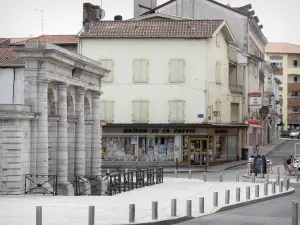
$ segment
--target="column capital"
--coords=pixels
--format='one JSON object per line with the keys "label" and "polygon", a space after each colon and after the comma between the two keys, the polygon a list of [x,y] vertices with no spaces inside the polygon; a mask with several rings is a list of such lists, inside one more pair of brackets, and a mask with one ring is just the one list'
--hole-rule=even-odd
{"label": "column capital", "polygon": [[92,91],[92,97],[95,98],[100,98],[100,96],[104,93],[101,91]]}
{"label": "column capital", "polygon": [[83,87],[79,86],[75,86],[75,92],[78,93],[82,93],[86,92],[87,89]]}
{"label": "column capital", "polygon": [[59,89],[64,89],[68,88],[69,85],[63,82],[56,82],[58,90]]}
{"label": "column capital", "polygon": [[47,85],[52,81],[49,79],[37,79],[37,83],[40,85]]}

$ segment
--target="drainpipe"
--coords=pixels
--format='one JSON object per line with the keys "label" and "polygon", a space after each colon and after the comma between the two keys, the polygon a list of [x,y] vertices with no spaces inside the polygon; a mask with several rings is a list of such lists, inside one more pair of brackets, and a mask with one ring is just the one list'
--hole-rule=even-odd
{"label": "drainpipe", "polygon": [[12,101],[13,105],[15,102],[15,86],[16,72],[14,67],[13,69],[13,88]]}

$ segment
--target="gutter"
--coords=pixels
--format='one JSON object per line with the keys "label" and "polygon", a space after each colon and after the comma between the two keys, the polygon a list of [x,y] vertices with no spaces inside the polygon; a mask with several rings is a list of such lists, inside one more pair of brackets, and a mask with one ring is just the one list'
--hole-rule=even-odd
{"label": "gutter", "polygon": [[13,70],[13,89],[12,102],[14,105],[15,101],[15,85],[16,75],[16,71],[14,67]]}
{"label": "gutter", "polygon": [[25,64],[1,64],[0,62],[0,68],[24,68],[25,66]]}

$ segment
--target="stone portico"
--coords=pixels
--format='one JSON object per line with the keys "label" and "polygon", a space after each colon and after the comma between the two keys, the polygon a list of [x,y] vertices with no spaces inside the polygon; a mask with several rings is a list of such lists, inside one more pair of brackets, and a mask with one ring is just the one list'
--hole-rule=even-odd
{"label": "stone portico", "polygon": [[[100,122],[100,111],[101,79],[110,72],[102,67],[99,63],[67,50],[51,44],[37,41],[30,41],[25,43],[25,48],[15,49],[16,55],[24,61],[23,83],[24,87],[24,105],[9,104],[0,106],[0,154],[0,194],[25,194],[25,174],[38,175],[57,175],[57,195],[74,195],[73,183],[76,176],[90,175],[100,177],[101,173],[101,140],[102,132]],[[36,182],[41,183],[45,182],[44,187],[51,188],[51,183],[44,177],[38,177]],[[88,185],[87,181],[81,185]]]}

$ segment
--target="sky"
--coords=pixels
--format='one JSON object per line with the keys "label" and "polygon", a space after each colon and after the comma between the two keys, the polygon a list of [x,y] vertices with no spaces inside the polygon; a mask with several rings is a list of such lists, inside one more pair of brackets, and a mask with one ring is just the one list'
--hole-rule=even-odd
{"label": "sky", "polygon": [[[115,15],[122,15],[125,20],[133,17],[133,0],[0,0],[0,38],[5,37],[24,37],[37,36],[42,34],[42,21],[41,23],[42,14],[41,10],[43,10],[44,26],[44,34],[77,34],[80,30],[82,26],[82,3],[88,2],[102,6],[106,13],[105,20],[113,20]],[[219,2],[233,6],[239,6],[251,3],[256,14],[260,18],[260,23],[264,26],[263,31],[269,42],[288,42],[296,44],[300,44],[300,31],[298,28],[298,21],[300,21],[300,15],[298,11],[300,7],[300,0],[217,0]],[[168,0],[157,0],[160,2],[164,2]]]}

